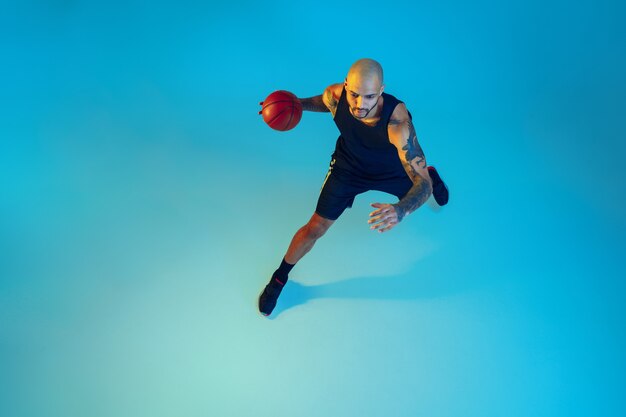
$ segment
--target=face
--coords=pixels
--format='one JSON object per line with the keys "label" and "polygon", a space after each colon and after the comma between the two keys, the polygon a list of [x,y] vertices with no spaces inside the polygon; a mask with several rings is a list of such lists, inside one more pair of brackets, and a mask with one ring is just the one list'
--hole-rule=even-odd
{"label": "face", "polygon": [[345,82],[346,95],[351,114],[358,119],[363,119],[374,114],[373,109],[377,106],[378,100],[383,91],[384,87],[380,83],[377,78],[370,78],[362,77],[358,75],[349,75]]}

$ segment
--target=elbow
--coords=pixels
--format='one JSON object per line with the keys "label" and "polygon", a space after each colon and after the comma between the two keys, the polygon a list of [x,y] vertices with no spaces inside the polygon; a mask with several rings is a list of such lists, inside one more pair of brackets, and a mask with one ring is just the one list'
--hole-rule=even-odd
{"label": "elbow", "polygon": [[418,179],[420,183],[421,181],[421,186],[424,194],[428,196],[432,195],[433,191],[433,187],[430,178],[426,179],[425,179],[421,177]]}

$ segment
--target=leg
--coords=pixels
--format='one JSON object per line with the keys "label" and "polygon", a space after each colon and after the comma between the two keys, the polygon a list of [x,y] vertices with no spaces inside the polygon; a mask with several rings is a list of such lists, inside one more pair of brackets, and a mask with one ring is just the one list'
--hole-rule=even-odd
{"label": "leg", "polygon": [[356,183],[354,179],[347,175],[338,173],[334,168],[335,161],[333,158],[330,165],[329,170],[322,186],[314,214],[308,222],[296,232],[290,244],[284,259],[288,263],[292,265],[296,264],[305,254],[309,252],[319,238],[323,236],[333,223],[337,219],[341,216],[345,209],[351,207],[357,194],[366,191]]}
{"label": "leg", "polygon": [[322,237],[334,222],[334,220],[327,219],[316,213],[314,213],[310,220],[296,232],[291,242],[284,258],[286,262],[293,265],[297,263],[305,254],[309,252],[319,238]]}
{"label": "leg", "polygon": [[339,178],[333,171],[333,160],[323,185],[315,212],[308,222],[295,233],[279,268],[273,273],[272,277],[259,298],[259,311],[264,315],[269,315],[275,307],[279,296],[288,279],[288,275],[292,268],[305,254],[309,252],[319,238],[323,236],[330,227],[346,208],[351,207],[355,195],[362,191],[348,180]]}
{"label": "leg", "polygon": [[308,253],[318,239],[325,234],[328,229],[334,222],[319,215],[315,212],[310,220],[302,227],[297,231],[293,238],[282,263],[278,270],[274,272],[272,278],[264,290],[259,299],[259,309],[262,314],[267,316],[272,312],[275,307],[278,298],[287,280],[287,275],[291,268],[307,253]]}

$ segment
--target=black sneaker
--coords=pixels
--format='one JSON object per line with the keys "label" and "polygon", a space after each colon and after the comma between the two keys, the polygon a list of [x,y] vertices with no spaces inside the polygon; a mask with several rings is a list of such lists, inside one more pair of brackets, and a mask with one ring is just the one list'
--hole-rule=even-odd
{"label": "black sneaker", "polygon": [[428,172],[430,177],[432,181],[433,191],[433,195],[435,200],[439,206],[443,206],[448,203],[449,193],[448,188],[442,180],[437,171],[433,166],[428,166]]}
{"label": "black sneaker", "polygon": [[265,288],[263,292],[259,298],[259,311],[265,316],[269,316],[272,312],[277,304],[277,300],[284,286],[285,285],[276,278],[272,278]]}

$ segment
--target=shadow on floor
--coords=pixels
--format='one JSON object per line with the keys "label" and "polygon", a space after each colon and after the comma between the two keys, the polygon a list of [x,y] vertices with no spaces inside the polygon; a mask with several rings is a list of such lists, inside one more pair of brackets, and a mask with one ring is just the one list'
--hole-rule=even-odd
{"label": "shadow on floor", "polygon": [[459,294],[481,287],[486,284],[486,275],[468,271],[459,271],[452,267],[448,267],[437,273],[427,272],[421,264],[420,268],[412,268],[408,272],[394,276],[376,277],[356,277],[319,285],[306,285],[290,280],[285,287],[276,307],[270,318],[275,318],[289,309],[305,304],[311,300],[324,298],[339,299],[355,299],[394,300],[405,301],[410,300],[431,299]]}

